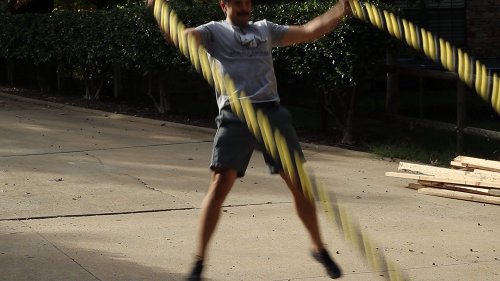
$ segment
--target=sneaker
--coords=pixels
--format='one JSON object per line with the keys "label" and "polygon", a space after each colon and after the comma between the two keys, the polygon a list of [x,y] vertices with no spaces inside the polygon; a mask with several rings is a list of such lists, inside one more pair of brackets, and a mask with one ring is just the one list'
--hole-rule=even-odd
{"label": "sneaker", "polygon": [[333,260],[326,249],[324,249],[319,252],[312,252],[312,254],[313,258],[324,266],[328,274],[332,279],[336,279],[342,276],[342,274],[341,270]]}
{"label": "sneaker", "polygon": [[186,277],[186,281],[202,281],[201,276],[203,268],[203,260],[197,260],[194,264],[191,272],[187,278]]}

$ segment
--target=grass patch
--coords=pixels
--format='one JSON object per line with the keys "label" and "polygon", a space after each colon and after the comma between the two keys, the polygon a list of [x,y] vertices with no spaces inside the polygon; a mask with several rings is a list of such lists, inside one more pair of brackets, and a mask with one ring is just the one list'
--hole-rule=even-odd
{"label": "grass patch", "polygon": [[[445,132],[427,128],[414,128],[407,125],[394,123],[387,123],[383,126],[371,127],[365,127],[363,141],[368,151],[382,157],[392,158],[413,161],[445,167],[449,167],[450,161],[457,156],[457,143],[456,134],[452,132]],[[500,152],[500,141],[491,140],[466,135],[464,138],[464,149],[461,155],[476,157],[494,160],[499,160]]]}

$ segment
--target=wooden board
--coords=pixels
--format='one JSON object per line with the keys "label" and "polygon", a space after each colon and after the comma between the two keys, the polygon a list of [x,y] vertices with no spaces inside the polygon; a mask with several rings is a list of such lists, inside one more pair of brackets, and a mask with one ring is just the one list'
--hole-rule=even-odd
{"label": "wooden board", "polygon": [[421,188],[425,188],[426,186],[420,184],[414,183],[409,183],[408,186],[405,187],[412,189],[417,190]]}
{"label": "wooden board", "polygon": [[500,175],[500,172],[496,171],[484,170],[484,169],[469,167],[464,167],[461,162],[453,161],[451,161],[450,164],[452,168],[456,170],[467,171],[473,172],[479,174],[498,176]]}
{"label": "wooden board", "polygon": [[464,167],[461,162],[455,161],[452,160],[450,163],[451,167],[455,168],[456,169],[463,170],[467,170],[471,171],[474,169],[472,168]]}
{"label": "wooden board", "polygon": [[471,171],[475,174],[479,174],[487,176],[498,177],[500,177],[500,173],[498,172],[485,170],[479,169],[474,169]]}
{"label": "wooden board", "polygon": [[419,183],[409,183],[407,188],[417,190],[421,188],[428,188],[428,187],[441,189],[445,189],[466,192],[475,194],[488,195],[493,196],[500,197],[500,190],[498,189],[475,188],[473,187],[460,185],[446,184],[442,183],[432,182],[419,181]]}
{"label": "wooden board", "polygon": [[443,182],[426,181],[424,181],[426,180],[418,180],[418,183],[422,185],[424,185],[428,187],[441,187],[446,184]]}
{"label": "wooden board", "polygon": [[492,196],[484,195],[472,194],[464,192],[454,191],[442,189],[434,188],[418,188],[418,193],[429,195],[442,197],[455,199],[471,201],[490,204],[500,205],[500,198]]}
{"label": "wooden board", "polygon": [[499,196],[500,198],[500,190],[496,189],[490,189],[489,192],[490,195],[495,196]]}
{"label": "wooden board", "polygon": [[426,165],[417,164],[404,162],[400,162],[398,167],[398,171],[407,171],[416,172],[427,175],[435,175],[433,176],[442,175],[447,175],[454,174],[454,172],[462,172],[460,171],[438,167]]}
{"label": "wooden board", "polygon": [[392,177],[403,178],[418,180],[437,182],[449,183],[456,184],[467,185],[481,187],[493,188],[500,189],[500,182],[495,182],[481,181],[476,178],[466,177],[468,176],[462,177],[452,177],[454,178],[447,177],[443,177],[424,175],[410,174],[404,173],[390,172],[386,172],[386,176]]}
{"label": "wooden board", "polygon": [[447,184],[443,183],[437,184],[433,182],[419,181],[419,185],[423,187],[429,187],[443,189],[458,191],[472,193],[472,194],[491,195],[489,191],[492,190],[487,188],[474,187],[463,185],[451,184]]}
{"label": "wooden board", "polygon": [[454,162],[460,162],[462,167],[469,167],[481,169],[491,171],[500,172],[500,161],[496,161],[488,160],[477,158],[462,156],[457,156],[454,160]]}
{"label": "wooden board", "polygon": [[484,172],[467,171],[457,170],[446,168],[437,167],[426,165],[416,164],[412,163],[400,162],[398,169],[400,171],[405,171],[416,172],[422,174],[431,176],[435,176],[449,178],[457,178],[465,177],[476,178],[477,180],[489,182],[495,182],[500,183],[500,173],[493,172],[489,171]]}

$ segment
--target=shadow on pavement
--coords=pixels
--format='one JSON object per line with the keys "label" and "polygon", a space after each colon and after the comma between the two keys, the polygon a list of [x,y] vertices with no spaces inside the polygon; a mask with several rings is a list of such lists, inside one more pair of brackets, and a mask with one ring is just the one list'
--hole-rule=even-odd
{"label": "shadow on pavement", "polygon": [[[135,262],[127,255],[107,252],[100,249],[91,250],[67,246],[71,244],[79,245],[78,233],[67,233],[62,235],[50,233],[41,235],[37,233],[15,232],[9,232],[8,227],[2,227],[0,237],[0,281],[13,281],[34,280],[43,281],[76,280],[80,281],[95,280],[109,281],[114,280],[139,280],[144,281],[155,280],[167,280],[176,281],[184,280],[185,276],[183,272],[189,268],[177,268],[178,272],[169,272],[165,269]],[[82,244],[88,244],[87,238],[82,238]],[[49,239],[44,237],[51,235],[58,235]],[[75,239],[70,242],[70,238]]]}

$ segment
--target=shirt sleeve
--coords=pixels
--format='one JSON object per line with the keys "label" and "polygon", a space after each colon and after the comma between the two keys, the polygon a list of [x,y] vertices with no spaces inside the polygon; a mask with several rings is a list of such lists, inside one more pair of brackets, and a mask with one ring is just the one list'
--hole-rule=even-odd
{"label": "shirt sleeve", "polygon": [[202,43],[207,49],[210,48],[214,41],[213,37],[212,28],[211,28],[214,23],[215,22],[211,22],[204,24],[197,27],[196,26],[196,30],[200,33],[202,41]]}
{"label": "shirt sleeve", "polygon": [[286,33],[288,31],[289,27],[286,25],[281,25],[268,21],[266,21],[271,37],[272,45],[274,47],[280,46],[280,41]]}

